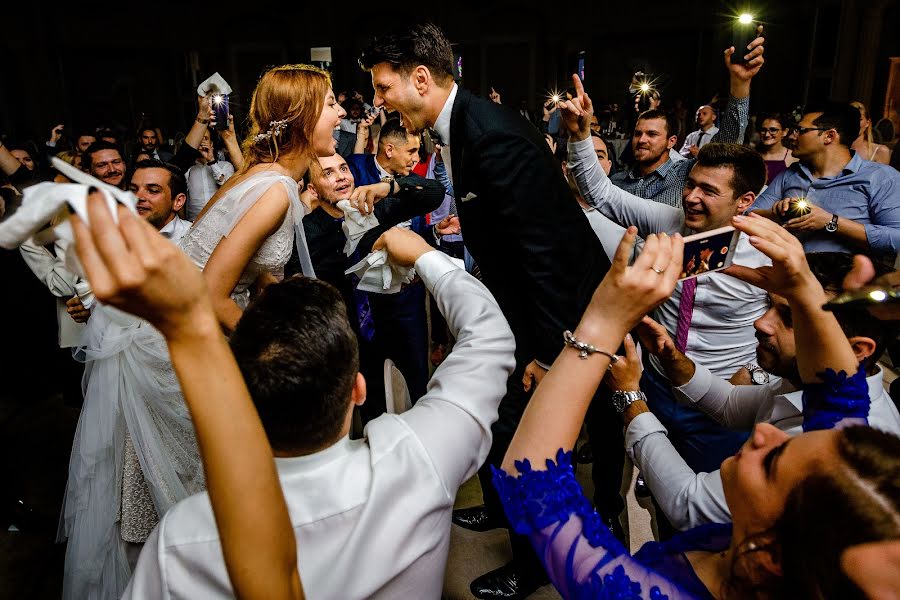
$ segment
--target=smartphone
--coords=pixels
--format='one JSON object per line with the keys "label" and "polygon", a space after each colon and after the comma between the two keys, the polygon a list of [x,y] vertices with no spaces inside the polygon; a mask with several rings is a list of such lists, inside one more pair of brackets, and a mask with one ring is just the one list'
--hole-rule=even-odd
{"label": "smartphone", "polygon": [[585,79],[585,51],[578,52],[578,56],[576,68],[576,72],[579,78],[583,82]]}
{"label": "smartphone", "polygon": [[215,129],[220,131],[228,129],[229,102],[229,98],[227,94],[219,94],[217,93],[212,95],[211,99],[211,103],[214,111]]}
{"label": "smartphone", "polygon": [[367,110],[365,114],[365,118],[367,119],[374,115],[376,115],[376,116],[382,111],[383,107],[379,107],[373,106]]}
{"label": "smartphone", "polygon": [[839,294],[822,306],[824,310],[835,312],[850,310],[866,309],[875,306],[895,305],[900,304],[900,288],[865,287],[860,289]]}
{"label": "smartphone", "polygon": [[689,236],[684,239],[684,258],[683,267],[679,279],[689,279],[707,273],[721,270],[731,265],[740,232],[728,226],[721,228]]}
{"label": "smartphone", "polygon": [[757,22],[751,18],[745,18],[750,15],[742,15],[742,17],[735,20],[732,26],[732,44],[735,50],[730,59],[731,64],[744,64],[747,62],[744,57],[748,52],[747,46],[757,37]]}

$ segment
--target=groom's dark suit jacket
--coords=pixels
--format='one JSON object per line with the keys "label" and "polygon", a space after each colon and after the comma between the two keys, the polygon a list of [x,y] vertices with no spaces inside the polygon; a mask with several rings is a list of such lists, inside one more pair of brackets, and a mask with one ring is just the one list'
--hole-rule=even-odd
{"label": "groom's dark suit jacket", "polygon": [[452,110],[449,141],[454,192],[466,246],[480,267],[484,282],[495,296],[516,337],[518,364],[535,359],[550,365],[562,349],[562,330],[575,328],[595,289],[610,266],[607,256],[563,177],[560,163],[553,157],[543,135],[513,110],[459,88]]}

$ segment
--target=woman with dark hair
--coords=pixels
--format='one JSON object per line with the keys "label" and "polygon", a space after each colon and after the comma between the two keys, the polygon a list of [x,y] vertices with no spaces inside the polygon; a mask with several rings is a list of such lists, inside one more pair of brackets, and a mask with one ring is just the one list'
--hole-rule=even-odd
{"label": "woman with dark hair", "polygon": [[769,183],[789,166],[798,160],[792,157],[791,150],[784,146],[783,141],[789,130],[783,117],[776,114],[765,114],[758,118],[759,126],[758,130],[760,141],[756,149],[764,159],[767,172],[767,183]]}
{"label": "woman with dark hair", "polygon": [[[574,334],[566,332],[566,346],[535,392],[494,481],[515,531],[529,536],[557,589],[565,598],[865,598],[840,568],[841,551],[853,545],[900,538],[900,438],[864,426],[869,404],[864,372],[856,363],[855,355],[833,314],[822,310],[825,294],[807,266],[801,243],[780,227],[761,216],[735,217],[734,227],[750,235],[751,243],[774,261],[770,268],[731,267],[728,273],[786,298],[791,305],[799,371],[804,384],[804,426],[833,427],[792,437],[771,426],[760,424],[737,454],[722,462],[722,482],[734,525],[707,525],[679,534],[666,543],[649,543],[632,557],[611,533],[582,493],[571,466],[571,452],[590,400],[613,360],[637,360],[632,343],[625,358],[610,354],[653,304],[670,296],[682,266],[681,237],[649,236],[633,267],[626,266],[636,237],[633,227],[626,233],[609,273],[600,285]],[[640,398],[626,397],[617,408],[627,422],[639,418],[653,426],[654,417]]]}

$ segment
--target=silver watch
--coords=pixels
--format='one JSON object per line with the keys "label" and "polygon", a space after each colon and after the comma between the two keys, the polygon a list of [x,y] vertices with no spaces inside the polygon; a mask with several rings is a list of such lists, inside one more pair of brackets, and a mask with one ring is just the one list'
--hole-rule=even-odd
{"label": "silver watch", "polygon": [[626,391],[618,390],[613,392],[612,399],[613,405],[619,414],[621,414],[633,403],[637,401],[642,401],[646,402],[646,397],[644,393],[640,391]]}
{"label": "silver watch", "polygon": [[759,366],[753,363],[748,363],[745,367],[750,372],[751,380],[755,385],[764,385],[769,383],[769,374]]}

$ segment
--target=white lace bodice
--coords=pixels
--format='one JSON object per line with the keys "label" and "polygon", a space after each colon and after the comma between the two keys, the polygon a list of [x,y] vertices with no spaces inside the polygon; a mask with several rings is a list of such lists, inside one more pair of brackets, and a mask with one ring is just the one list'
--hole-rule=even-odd
{"label": "white lace bodice", "polygon": [[284,267],[290,257],[294,243],[294,212],[298,209],[299,199],[296,182],[287,176],[270,172],[261,172],[251,176],[228,191],[197,221],[181,241],[180,246],[199,268],[203,269],[222,237],[227,236],[258,198],[274,185],[285,185],[291,202],[284,220],[276,232],[266,239],[247,265],[231,295],[237,304],[243,309],[249,301],[249,288],[259,275],[265,272],[270,273],[280,280],[283,276]]}

